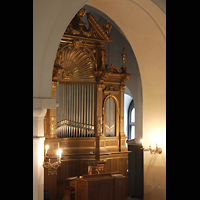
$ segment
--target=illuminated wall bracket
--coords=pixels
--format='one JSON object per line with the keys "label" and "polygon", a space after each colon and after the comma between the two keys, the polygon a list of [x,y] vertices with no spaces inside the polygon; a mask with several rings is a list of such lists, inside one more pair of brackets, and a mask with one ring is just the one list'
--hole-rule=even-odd
{"label": "illuminated wall bracket", "polygon": [[57,154],[57,162],[55,162],[51,163],[50,159],[47,153],[47,151],[49,147],[47,144],[45,148],[46,149],[44,162],[43,163],[43,167],[48,169],[48,175],[57,175],[58,169],[60,166],[61,168],[61,156],[62,150],[60,149],[58,149]]}
{"label": "illuminated wall bracket", "polygon": [[154,149],[152,149],[150,145],[149,148],[144,148],[143,145],[143,139],[140,140],[142,144],[142,148],[140,148],[144,150],[142,151],[150,151],[151,154],[161,154],[162,152],[162,148],[158,147],[157,143],[156,146],[156,148]]}
{"label": "illuminated wall bracket", "polygon": [[[48,175],[57,175],[58,169],[60,166],[61,168],[61,160],[60,162],[56,162],[52,163],[51,164],[50,159],[49,160],[47,156],[45,160],[43,163],[43,167],[48,169]],[[48,159],[49,161],[47,161]]]}

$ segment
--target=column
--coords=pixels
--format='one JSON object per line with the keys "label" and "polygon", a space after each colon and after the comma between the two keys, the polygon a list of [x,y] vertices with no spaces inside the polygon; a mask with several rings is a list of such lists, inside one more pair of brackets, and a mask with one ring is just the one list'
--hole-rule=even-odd
{"label": "column", "polygon": [[101,84],[97,84],[97,90],[96,105],[97,105],[95,109],[96,109],[96,131],[95,136],[101,136],[103,131],[102,122],[102,96],[103,94],[102,89],[106,88],[105,87],[105,85]]}
{"label": "column", "polygon": [[33,200],[43,200],[44,198],[44,170],[43,166],[44,156],[44,117],[47,109],[38,108],[34,108],[36,109],[33,109]]}

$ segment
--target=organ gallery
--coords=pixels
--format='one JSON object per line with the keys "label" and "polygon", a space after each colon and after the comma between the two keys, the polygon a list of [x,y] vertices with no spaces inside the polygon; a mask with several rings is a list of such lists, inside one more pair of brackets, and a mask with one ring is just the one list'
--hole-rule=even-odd
{"label": "organ gallery", "polygon": [[[102,28],[94,18],[91,13],[86,13],[86,9],[81,9],[72,20],[65,31],[61,39],[55,59],[52,80],[52,98],[56,99],[57,105],[57,109],[48,109],[44,120],[45,138],[45,146],[49,145],[45,153],[46,162],[53,163],[57,161],[57,150],[62,149],[59,168],[49,167],[45,167],[44,189],[50,192],[51,199],[62,199],[65,194],[66,184],[70,177],[79,177],[89,174],[103,174],[117,172],[125,177],[125,181],[123,183],[123,187],[127,188],[127,167],[128,151],[126,145],[126,136],[124,133],[124,99],[125,81],[129,80],[130,76],[127,72],[125,64],[126,56],[125,49],[122,49],[122,60],[120,70],[115,66],[111,64],[110,66],[106,65],[107,58],[108,54],[105,49],[105,44],[112,42],[109,34],[112,27],[107,20]],[[82,20],[86,14],[89,27],[87,28]]]}

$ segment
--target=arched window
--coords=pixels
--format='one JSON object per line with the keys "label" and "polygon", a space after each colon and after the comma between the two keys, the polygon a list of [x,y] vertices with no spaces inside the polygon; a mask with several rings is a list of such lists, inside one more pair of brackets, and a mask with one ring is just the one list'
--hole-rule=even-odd
{"label": "arched window", "polygon": [[134,101],[132,100],[129,106],[128,113],[128,137],[129,141],[131,139],[135,139],[135,112]]}

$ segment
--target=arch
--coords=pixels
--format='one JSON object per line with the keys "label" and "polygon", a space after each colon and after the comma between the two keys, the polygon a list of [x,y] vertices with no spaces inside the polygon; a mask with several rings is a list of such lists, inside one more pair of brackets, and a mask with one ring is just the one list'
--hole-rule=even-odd
{"label": "arch", "polygon": [[[124,0],[122,5],[121,0],[112,0],[108,1],[104,0],[92,0],[87,4],[98,9],[110,17],[120,28],[126,37],[134,51],[138,64],[142,81],[143,103],[143,133],[149,133],[159,124],[161,130],[166,129],[166,113],[165,109],[166,105],[166,50],[166,41],[164,37],[166,30],[166,16],[152,1],[142,0]],[[44,1],[34,1],[33,4],[33,83],[33,97],[40,99],[51,99],[51,83],[54,60],[60,40],[66,28],[71,20],[82,6],[88,2],[85,0],[74,1],[72,0],[60,0],[46,4]],[[132,84],[128,81],[127,85],[130,89]]]}
{"label": "arch", "polygon": [[[47,3],[44,1],[34,0],[33,3],[33,97],[39,99],[44,99],[46,104],[41,103],[39,107],[48,108],[48,103],[47,99],[51,99],[51,82],[55,57],[60,40],[66,28],[79,9],[88,2],[88,5],[96,8],[110,17],[120,28],[129,42],[137,59],[142,82],[143,114],[143,132],[144,146],[148,146],[154,138],[159,136],[159,140],[161,140],[163,152],[153,165],[149,168],[151,161],[151,155],[144,153],[144,199],[166,199],[166,183],[165,174],[166,165],[164,161],[166,157],[166,147],[164,142],[166,135],[166,38],[166,14],[150,0],[123,0],[123,4],[121,0],[93,0],[89,1],[85,0],[64,0],[50,1]],[[127,87],[132,88],[129,82]]]}
{"label": "arch", "polygon": [[[33,96],[38,97],[51,98],[51,82],[54,60],[60,40],[66,28],[71,20],[82,6],[88,2],[87,0],[82,0],[75,2],[72,0],[61,0],[47,4],[43,1],[34,1],[33,4],[33,78]],[[135,0],[130,1],[124,0],[122,5],[120,0],[100,1],[96,1],[92,0],[87,4],[99,9],[101,11],[107,14],[119,26],[131,45],[137,58],[142,79],[143,80],[145,79],[148,73],[144,69],[147,64],[147,59],[157,57],[153,60],[152,67],[156,62],[157,58],[162,59],[158,56],[163,52],[150,52],[149,57],[142,57],[151,47],[154,42],[159,45],[159,41],[165,32],[165,14],[154,5],[151,1],[147,2]],[[118,12],[119,8],[123,11]],[[153,57],[150,55],[150,54],[154,53]]]}

